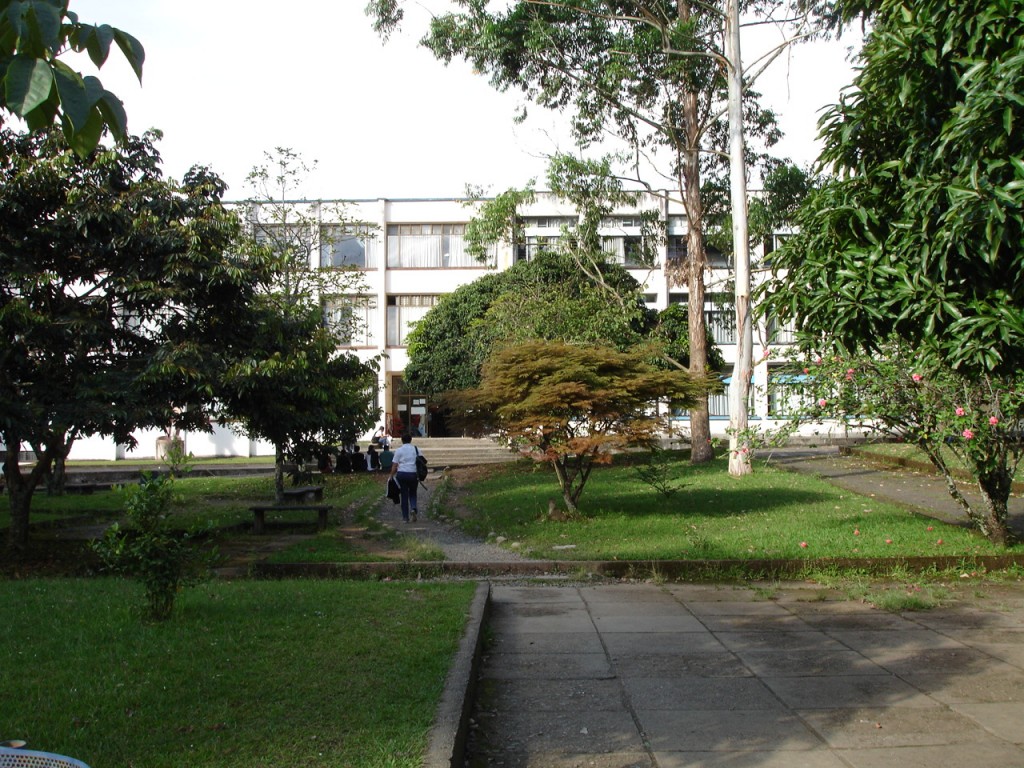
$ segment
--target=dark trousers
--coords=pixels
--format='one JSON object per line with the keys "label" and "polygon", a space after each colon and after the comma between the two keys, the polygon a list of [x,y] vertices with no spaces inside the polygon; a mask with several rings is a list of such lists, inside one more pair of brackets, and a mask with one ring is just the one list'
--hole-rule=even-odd
{"label": "dark trousers", "polygon": [[398,471],[395,476],[401,491],[401,508],[403,520],[408,520],[410,515],[410,510],[414,515],[417,511],[417,498],[418,478],[415,472],[404,472]]}

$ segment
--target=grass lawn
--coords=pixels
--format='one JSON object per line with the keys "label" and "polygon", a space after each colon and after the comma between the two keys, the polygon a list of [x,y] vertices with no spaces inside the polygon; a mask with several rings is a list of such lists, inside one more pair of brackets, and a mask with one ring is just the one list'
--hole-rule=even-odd
{"label": "grass lawn", "polygon": [[8,619],[0,624],[0,665],[4,679],[0,708],[1,737],[25,739],[31,748],[70,754],[93,766],[212,768],[291,766],[397,768],[419,766],[449,664],[461,636],[475,585],[467,583],[382,583],[325,581],[213,582],[181,593],[173,620],[159,625],[143,624],[131,608],[141,602],[140,587],[120,579],[0,581],[0,602]]}
{"label": "grass lawn", "polygon": [[948,525],[838,488],[818,479],[759,464],[752,475],[740,478],[728,477],[725,458],[695,468],[683,459],[671,465],[671,479],[683,487],[668,498],[640,479],[635,468],[624,461],[595,469],[581,498],[581,518],[558,523],[546,519],[549,498],[560,502],[557,483],[550,469],[522,464],[502,466],[468,488],[461,503],[472,511],[463,524],[472,534],[505,536],[505,543],[534,558],[631,560],[874,557],[937,555],[952,556],[1005,553],[980,536],[960,526]]}

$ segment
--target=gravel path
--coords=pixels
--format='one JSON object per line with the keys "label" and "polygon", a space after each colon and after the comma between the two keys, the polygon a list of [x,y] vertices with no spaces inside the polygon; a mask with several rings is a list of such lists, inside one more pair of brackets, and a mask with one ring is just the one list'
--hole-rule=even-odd
{"label": "gravel path", "polygon": [[421,511],[418,522],[402,523],[400,506],[385,498],[379,503],[377,516],[380,521],[405,535],[414,536],[424,542],[440,548],[449,562],[468,563],[495,562],[518,562],[526,560],[518,553],[467,535],[455,525],[446,521],[427,517],[423,512],[430,508],[432,482],[428,480],[427,484],[421,484],[418,493],[418,507]]}

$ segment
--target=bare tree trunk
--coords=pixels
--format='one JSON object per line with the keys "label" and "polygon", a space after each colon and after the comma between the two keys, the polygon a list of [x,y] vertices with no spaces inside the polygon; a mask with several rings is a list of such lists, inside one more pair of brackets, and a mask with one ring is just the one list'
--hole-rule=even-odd
{"label": "bare tree trunk", "polygon": [[37,462],[28,475],[23,474],[18,460],[21,440],[8,433],[3,436],[6,449],[3,470],[8,497],[11,520],[8,535],[7,547],[14,550],[21,550],[28,547],[30,511],[32,496],[42,477],[49,468],[50,460],[46,454],[37,458]]}
{"label": "bare tree trunk", "polygon": [[283,503],[285,499],[284,492],[284,453],[281,445],[275,445],[275,473],[274,478],[276,503]]}
{"label": "bare tree trunk", "polygon": [[728,60],[729,129],[730,177],[733,245],[735,265],[735,297],[737,344],[737,356],[732,379],[730,407],[730,439],[729,474],[735,476],[750,474],[752,470],[748,424],[749,393],[752,374],[752,351],[753,341],[750,296],[751,285],[747,212],[747,199],[742,110],[742,78],[743,74],[740,44],[738,0],[729,0],[726,18],[726,56]]}

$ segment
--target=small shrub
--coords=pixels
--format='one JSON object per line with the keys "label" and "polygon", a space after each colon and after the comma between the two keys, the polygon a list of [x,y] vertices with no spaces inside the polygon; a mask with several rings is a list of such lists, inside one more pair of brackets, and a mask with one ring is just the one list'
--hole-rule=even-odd
{"label": "small shrub", "polygon": [[634,470],[641,481],[650,486],[664,497],[669,498],[684,486],[678,479],[671,479],[671,473],[676,462],[672,452],[656,446],[651,446],[646,464],[635,466]]}
{"label": "small shrub", "polygon": [[209,560],[192,543],[198,531],[183,532],[172,528],[169,523],[168,510],[173,498],[173,477],[155,474],[143,473],[140,483],[126,490],[125,509],[129,527],[123,530],[117,522],[108,528],[103,537],[93,543],[93,548],[108,569],[138,579],[145,588],[147,618],[158,622],[170,618],[177,593],[185,586],[207,576]]}

